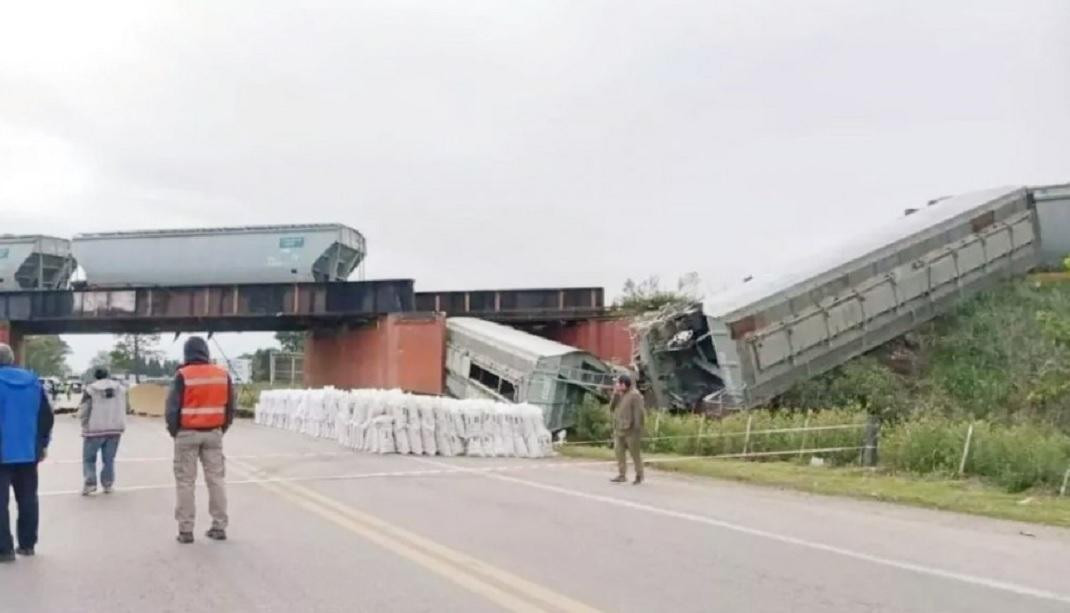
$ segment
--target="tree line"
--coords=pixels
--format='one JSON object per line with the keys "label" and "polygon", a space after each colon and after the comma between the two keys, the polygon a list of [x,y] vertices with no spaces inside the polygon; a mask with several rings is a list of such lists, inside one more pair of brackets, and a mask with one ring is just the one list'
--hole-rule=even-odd
{"label": "tree line", "polygon": [[[91,360],[88,368],[81,374],[83,378],[90,378],[97,367],[104,367],[114,373],[125,373],[140,378],[170,377],[182,365],[178,360],[168,359],[160,348],[160,334],[126,334],[116,336],[112,348],[100,350]],[[69,344],[57,335],[28,336],[24,342],[25,366],[42,377],[54,377],[65,378],[75,374],[67,361],[72,351]],[[272,353],[299,353],[303,351],[304,336],[303,332],[277,332],[275,336],[278,346],[258,349],[253,353],[240,356],[252,360],[253,381],[267,381],[270,373],[270,357]]]}

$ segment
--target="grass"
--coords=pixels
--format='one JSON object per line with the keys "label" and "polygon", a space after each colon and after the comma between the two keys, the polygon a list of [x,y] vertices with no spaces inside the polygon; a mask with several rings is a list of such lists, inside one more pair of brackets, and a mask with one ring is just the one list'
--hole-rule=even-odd
{"label": "grass", "polygon": [[[1017,521],[1065,527],[1070,527],[1070,497],[1059,498],[1048,493],[1031,491],[1014,493],[973,480],[962,480],[933,477],[915,477],[853,467],[815,467],[788,462],[750,462],[707,459],[681,460],[669,462],[655,462],[650,466],[659,470],[797,490],[812,493],[882,501]],[[613,451],[606,448],[567,446],[560,450],[565,456],[595,459],[612,459]],[[673,459],[672,455],[652,454],[646,459]]]}
{"label": "grass", "polygon": [[262,391],[276,389],[290,389],[294,387],[288,384],[279,383],[274,385],[266,382],[253,382],[255,383],[242,384],[237,386],[237,398],[238,404],[237,415],[240,417],[253,417],[254,413],[254,408]]}

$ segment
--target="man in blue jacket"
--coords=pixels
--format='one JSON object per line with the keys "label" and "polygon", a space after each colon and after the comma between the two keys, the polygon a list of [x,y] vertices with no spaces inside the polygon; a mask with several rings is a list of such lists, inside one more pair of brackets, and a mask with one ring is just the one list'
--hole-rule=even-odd
{"label": "man in blue jacket", "polygon": [[[14,355],[10,346],[0,343],[0,563],[15,561],[15,552],[24,556],[34,556],[38,533],[38,479],[37,464],[46,457],[54,420],[50,404],[37,375],[14,366]],[[17,532],[18,550],[14,549],[8,508],[9,492],[13,489],[18,508]]]}

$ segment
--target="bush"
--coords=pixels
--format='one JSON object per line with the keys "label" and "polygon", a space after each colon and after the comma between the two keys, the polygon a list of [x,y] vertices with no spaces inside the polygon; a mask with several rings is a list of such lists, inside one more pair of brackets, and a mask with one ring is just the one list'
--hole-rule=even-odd
{"label": "bush", "polygon": [[[1030,424],[1007,426],[980,421],[974,423],[974,431],[964,476],[975,476],[994,483],[1013,493],[1038,486],[1057,488],[1070,465],[1070,437],[1053,429]],[[965,445],[970,422],[936,416],[920,417],[885,428],[879,445],[881,465],[892,469],[921,474],[957,475]]]}
{"label": "bush", "polygon": [[[836,464],[858,463],[868,413],[855,406],[842,409],[808,412],[782,410],[741,412],[716,420],[693,414],[675,414],[651,410],[646,421],[644,449],[649,452],[694,456],[722,456],[743,453],[748,419],[752,423],[748,452],[773,454],[757,457],[762,461],[794,461],[799,450],[847,448],[843,451],[816,454]],[[974,421],[974,432],[964,475],[981,478],[1014,492],[1036,487],[1057,488],[1070,464],[1070,437],[1054,428],[1030,423],[1007,425],[985,420]],[[923,475],[957,476],[971,420],[936,414],[924,414],[884,423],[878,447],[879,466],[886,469]],[[574,441],[608,441],[612,436],[611,416],[606,406],[591,403],[583,406],[578,415]],[[781,431],[801,428],[805,425],[814,428],[849,425],[857,427],[801,432]]]}
{"label": "bush", "polygon": [[1070,438],[1057,432],[1032,425],[1022,425],[1003,427],[982,423],[975,426],[972,448],[966,467],[966,473],[988,478],[1010,491],[1015,492],[1038,486],[1059,487],[1070,462]]}
{"label": "bush", "polygon": [[879,453],[880,463],[893,469],[923,474],[928,473],[951,474],[957,471],[965,441],[967,426],[962,423],[940,416],[919,416],[882,429],[882,434],[879,444]]}
{"label": "bush", "polygon": [[608,407],[589,399],[581,405],[576,417],[576,425],[573,432],[573,440],[582,442],[593,441],[604,441],[612,439],[612,422]]}
{"label": "bush", "polygon": [[1070,434],[1070,283],[1041,284],[1025,279],[1004,284],[964,302],[952,312],[914,330],[902,351],[910,362],[909,375],[896,374],[896,361],[886,347],[853,360],[825,374],[799,383],[777,400],[781,406],[816,409],[857,404],[884,418],[903,419],[925,407],[956,419],[978,419],[1010,424],[1025,419],[1056,426]]}
{"label": "bush", "polygon": [[907,383],[904,377],[897,375],[873,356],[862,356],[824,374],[796,385],[779,399],[781,406],[810,410],[834,407],[849,407],[862,408],[873,414],[888,418],[895,418],[907,411],[909,404]]}
{"label": "bush", "polygon": [[[647,451],[684,455],[717,456],[741,454],[747,441],[747,422],[751,421],[751,435],[746,451],[763,453],[792,452],[802,449],[856,447],[861,444],[862,428],[854,428],[803,433],[778,431],[800,428],[808,423],[812,427],[863,423],[866,415],[855,408],[808,414],[797,411],[756,411],[736,413],[720,419],[709,419],[695,414],[673,414],[653,410],[647,419],[645,435],[648,439],[644,446]],[[857,456],[857,450],[821,455],[836,461],[850,461]],[[761,457],[768,460],[789,459],[795,457],[793,453],[778,454]]]}

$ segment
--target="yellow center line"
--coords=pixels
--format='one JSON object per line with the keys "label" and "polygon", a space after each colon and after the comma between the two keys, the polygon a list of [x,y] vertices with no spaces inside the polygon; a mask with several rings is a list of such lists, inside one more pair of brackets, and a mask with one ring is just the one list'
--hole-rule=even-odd
{"label": "yellow center line", "polygon": [[[269,481],[257,483],[262,487],[400,556],[410,560],[497,604],[506,610],[530,612],[553,610],[571,613],[599,613],[596,609],[471,556],[447,547],[305,487],[292,482]],[[230,459],[230,464],[248,473],[251,478],[267,474],[254,466]]]}

